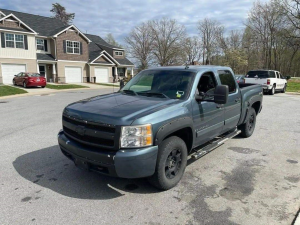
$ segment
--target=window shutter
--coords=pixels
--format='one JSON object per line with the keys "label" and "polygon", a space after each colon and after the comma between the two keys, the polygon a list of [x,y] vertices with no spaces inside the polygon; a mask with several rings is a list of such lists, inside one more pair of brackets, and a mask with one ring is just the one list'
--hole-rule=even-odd
{"label": "window shutter", "polygon": [[64,40],[63,43],[63,50],[65,54],[66,52],[66,40]]}
{"label": "window shutter", "polygon": [[5,48],[5,37],[3,32],[1,32],[1,44],[2,48]]}
{"label": "window shutter", "polygon": [[82,42],[80,42],[80,54],[82,55],[83,54],[82,47]]}
{"label": "window shutter", "polygon": [[47,40],[44,40],[44,49],[47,53],[48,49]]}
{"label": "window shutter", "polygon": [[27,35],[24,35],[24,43],[25,47],[24,45],[26,51],[27,49],[28,51],[28,44]]}

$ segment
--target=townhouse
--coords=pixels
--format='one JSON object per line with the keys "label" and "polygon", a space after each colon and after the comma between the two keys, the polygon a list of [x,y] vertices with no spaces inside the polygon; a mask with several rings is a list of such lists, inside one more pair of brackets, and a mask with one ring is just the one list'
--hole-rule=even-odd
{"label": "townhouse", "polygon": [[100,36],[82,33],[75,25],[65,25],[58,19],[3,9],[0,10],[0,83],[8,84],[12,83],[13,76],[21,72],[37,72],[46,77],[48,82],[69,83],[77,83],[93,81],[95,77],[97,83],[107,83],[126,75],[128,69],[133,73],[134,64],[126,58],[124,49],[108,44]]}

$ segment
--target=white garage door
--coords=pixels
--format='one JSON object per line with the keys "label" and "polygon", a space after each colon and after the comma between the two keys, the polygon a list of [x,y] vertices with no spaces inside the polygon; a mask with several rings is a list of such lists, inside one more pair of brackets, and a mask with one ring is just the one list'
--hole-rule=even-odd
{"label": "white garage door", "polygon": [[81,83],[82,81],[82,68],[80,67],[65,67],[65,71],[66,83]]}
{"label": "white garage door", "polygon": [[21,72],[26,72],[26,65],[24,64],[2,64],[2,75],[3,83],[6,84],[12,84],[12,80],[14,76]]}
{"label": "white garage door", "polygon": [[102,68],[96,67],[95,70],[96,83],[108,83],[109,79],[109,75],[108,68]]}

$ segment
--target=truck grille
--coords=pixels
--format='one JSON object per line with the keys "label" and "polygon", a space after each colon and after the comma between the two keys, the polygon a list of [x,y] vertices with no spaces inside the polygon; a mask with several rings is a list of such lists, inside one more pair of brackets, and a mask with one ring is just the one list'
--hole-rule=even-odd
{"label": "truck grille", "polygon": [[63,116],[63,129],[65,134],[70,138],[75,141],[85,145],[89,145],[95,147],[99,147],[99,149],[112,149],[117,148],[118,142],[119,141],[115,141],[116,137],[116,130],[115,126],[106,124],[100,124],[81,120],[77,119],[71,117]]}

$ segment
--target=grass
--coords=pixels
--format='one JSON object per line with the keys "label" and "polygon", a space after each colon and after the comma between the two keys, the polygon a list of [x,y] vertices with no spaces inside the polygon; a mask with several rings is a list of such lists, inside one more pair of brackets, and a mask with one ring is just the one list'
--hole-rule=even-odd
{"label": "grass", "polygon": [[13,87],[4,85],[1,85],[0,88],[0,97],[12,95],[23,94],[28,92],[26,91],[25,90]]}
{"label": "grass", "polygon": [[72,84],[67,84],[59,85],[47,84],[46,86],[47,88],[59,90],[68,89],[84,88],[90,88],[87,86]]}
{"label": "grass", "polygon": [[105,86],[110,86],[117,87],[121,87],[118,85],[106,83],[96,83],[94,84]]}
{"label": "grass", "polygon": [[300,93],[300,79],[290,79],[288,82],[287,86],[287,90],[285,91],[290,92],[296,92]]}

